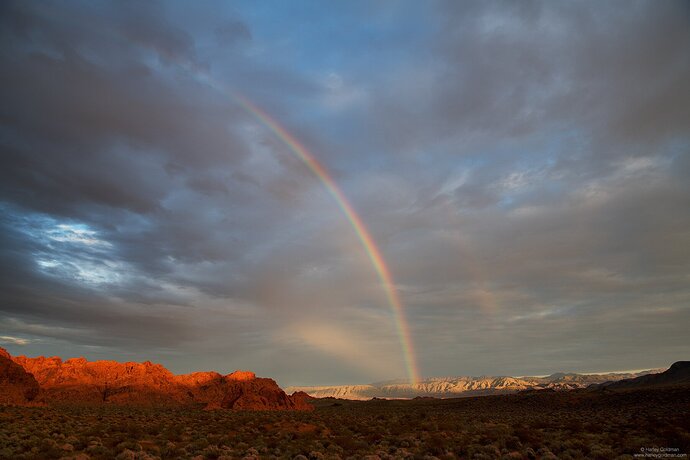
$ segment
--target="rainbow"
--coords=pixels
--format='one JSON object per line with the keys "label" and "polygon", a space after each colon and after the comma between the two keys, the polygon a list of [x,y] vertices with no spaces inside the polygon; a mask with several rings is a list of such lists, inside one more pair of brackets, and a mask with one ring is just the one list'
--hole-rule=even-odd
{"label": "rainbow", "polygon": [[323,184],[335,200],[349,221],[362,244],[383,286],[389,304],[394,314],[396,327],[401,346],[410,383],[415,384],[419,383],[419,374],[414,351],[413,344],[404,310],[389,269],[380,251],[364,223],[323,165],[319,163],[312,153],[273,118],[250,100],[239,94],[224,90],[207,75],[201,75],[207,83],[228,95],[276,135],[314,174]]}

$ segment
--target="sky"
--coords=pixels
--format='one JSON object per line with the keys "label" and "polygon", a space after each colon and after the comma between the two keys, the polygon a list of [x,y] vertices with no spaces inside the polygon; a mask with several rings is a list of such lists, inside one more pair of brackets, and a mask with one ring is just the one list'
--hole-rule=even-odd
{"label": "sky", "polygon": [[[0,343],[13,354],[160,362],[174,372],[249,369],[284,386],[359,383],[409,378],[398,320],[409,328],[410,354],[422,377],[466,375],[541,375],[559,371],[589,372],[663,367],[690,357],[690,4],[684,1],[341,1],[246,1],[228,2],[5,1],[0,6]],[[324,183],[270,127],[239,101],[241,97],[260,108],[305,148],[322,165],[367,228],[389,271],[403,308],[402,317],[391,307],[385,287],[355,229]]]}

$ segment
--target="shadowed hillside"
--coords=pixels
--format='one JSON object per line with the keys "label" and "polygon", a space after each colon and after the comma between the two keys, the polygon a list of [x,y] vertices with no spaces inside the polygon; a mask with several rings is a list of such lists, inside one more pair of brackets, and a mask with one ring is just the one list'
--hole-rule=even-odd
{"label": "shadowed hillside", "polygon": [[664,372],[640,376],[640,377],[616,381],[614,382],[607,382],[594,387],[611,390],[617,390],[677,385],[690,385],[690,361],[677,361],[669,369]]}

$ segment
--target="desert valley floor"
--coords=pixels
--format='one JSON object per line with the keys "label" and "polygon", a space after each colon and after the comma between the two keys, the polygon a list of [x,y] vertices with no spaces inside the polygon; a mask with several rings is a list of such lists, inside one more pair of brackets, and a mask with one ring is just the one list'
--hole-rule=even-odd
{"label": "desert valley floor", "polygon": [[690,386],[673,386],[657,389],[537,391],[508,395],[473,397],[441,400],[437,399],[349,401],[332,399],[313,400],[314,411],[251,411],[129,408],[113,406],[81,407],[0,407],[0,459],[162,459],[183,458],[206,459],[358,459],[362,458],[455,459],[578,459],[687,458],[690,446]]}

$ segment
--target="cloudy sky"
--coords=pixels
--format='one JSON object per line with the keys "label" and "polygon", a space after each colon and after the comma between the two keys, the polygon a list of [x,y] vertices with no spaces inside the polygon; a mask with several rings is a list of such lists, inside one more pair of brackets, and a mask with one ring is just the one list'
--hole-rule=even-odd
{"label": "cloudy sky", "polygon": [[259,106],[305,146],[330,173],[370,231],[388,265],[405,309],[416,361],[423,376],[532,374],[652,368],[690,357],[690,11],[687,1],[497,2],[440,1],[248,2],[1,2],[0,21],[0,344],[14,354],[159,361],[175,372],[246,369],[275,378],[281,385],[357,383],[407,377],[395,316],[375,270],[353,228],[324,185],[274,132],[230,95],[236,93]]}

